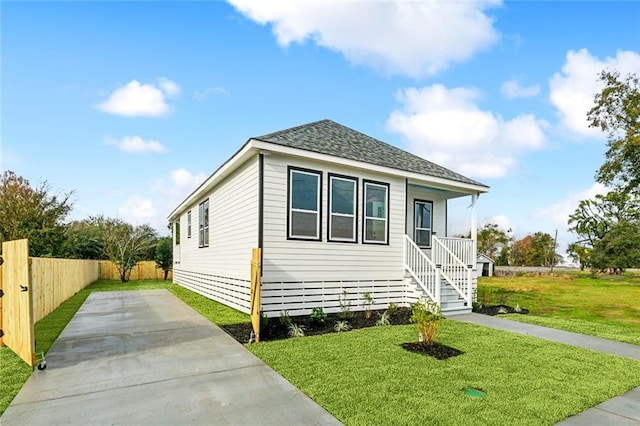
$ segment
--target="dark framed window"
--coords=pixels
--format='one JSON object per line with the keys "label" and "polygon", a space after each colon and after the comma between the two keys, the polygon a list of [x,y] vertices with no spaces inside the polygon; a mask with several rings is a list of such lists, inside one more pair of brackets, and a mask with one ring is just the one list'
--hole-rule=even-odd
{"label": "dark framed window", "polygon": [[357,242],[356,220],[357,214],[358,180],[352,177],[329,174],[329,201],[328,228],[328,241],[353,242]]}
{"label": "dark framed window", "polygon": [[318,171],[289,167],[288,172],[288,204],[287,233],[289,239],[320,240],[321,233],[320,226],[321,211],[322,173]]}
{"label": "dark framed window", "polygon": [[208,199],[199,204],[199,247],[209,247],[209,201]]}
{"label": "dark framed window", "polygon": [[189,210],[187,214],[187,238],[191,238],[191,227],[192,223],[191,214],[191,210]]}
{"label": "dark framed window", "polygon": [[180,244],[180,223],[179,218],[174,224],[175,246]]}
{"label": "dark framed window", "polygon": [[389,229],[388,214],[389,184],[365,180],[363,183],[364,194],[363,201],[364,205],[363,212],[363,243],[388,244],[388,227]]}
{"label": "dark framed window", "polygon": [[433,226],[433,201],[414,200],[414,241],[419,247],[426,248],[431,248],[431,238]]}

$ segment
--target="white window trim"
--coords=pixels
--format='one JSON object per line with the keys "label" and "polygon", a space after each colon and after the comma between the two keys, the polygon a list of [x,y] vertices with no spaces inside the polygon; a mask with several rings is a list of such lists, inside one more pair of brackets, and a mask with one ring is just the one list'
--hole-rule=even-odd
{"label": "white window trim", "polygon": [[192,234],[192,217],[191,210],[189,210],[187,214],[187,238],[191,238]]}
{"label": "white window trim", "polygon": [[[329,241],[344,242],[357,242],[357,196],[358,182],[357,178],[330,175],[329,178],[329,210],[328,239]],[[353,184],[353,214],[336,213],[332,212],[333,204],[333,192],[332,184],[334,180],[339,180],[349,182]],[[334,216],[339,217],[348,217],[352,218],[352,238],[335,237],[331,236],[333,219]]]}
{"label": "white window trim", "polygon": [[[363,184],[363,243],[374,244],[388,244],[389,228],[388,218],[389,214],[389,193],[390,189],[387,184],[365,181]],[[385,208],[385,218],[371,217],[367,216],[367,211],[366,207],[367,199],[367,191],[368,187],[374,187],[383,188],[385,191]],[[385,223],[385,230],[384,241],[376,240],[369,240],[366,238],[367,232],[367,220],[382,221]]]}
{"label": "white window trim", "polygon": [[[417,235],[418,231],[429,231],[430,237],[433,235],[433,201],[418,200],[414,200],[414,241],[417,245]],[[419,227],[417,226],[415,214],[416,214],[416,208],[418,204],[424,205],[428,204],[431,205],[430,218],[430,228]],[[420,248],[424,248],[428,249],[431,248],[431,238],[428,239],[427,245],[419,245]]]}
{"label": "white window trim", "polygon": [[[321,192],[322,172],[309,171],[295,168],[289,168],[288,197],[288,204],[289,208],[288,217],[288,239],[320,240],[321,230]],[[297,209],[293,208],[293,174],[296,173],[314,176],[317,180],[317,191],[316,210]],[[294,235],[292,223],[293,217],[293,212],[310,213],[316,213],[316,231],[315,236],[301,235]]]}

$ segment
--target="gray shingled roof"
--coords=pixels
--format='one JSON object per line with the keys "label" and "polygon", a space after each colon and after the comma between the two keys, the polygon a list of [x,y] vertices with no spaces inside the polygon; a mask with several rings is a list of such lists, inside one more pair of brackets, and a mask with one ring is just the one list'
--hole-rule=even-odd
{"label": "gray shingled roof", "polygon": [[367,163],[430,176],[447,179],[467,184],[487,186],[478,182],[396,147],[329,120],[318,121],[254,138],[253,139],[275,144]]}

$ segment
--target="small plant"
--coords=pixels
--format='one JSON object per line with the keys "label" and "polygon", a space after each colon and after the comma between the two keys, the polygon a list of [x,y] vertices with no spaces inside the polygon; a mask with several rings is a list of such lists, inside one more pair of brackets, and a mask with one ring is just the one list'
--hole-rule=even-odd
{"label": "small plant", "polygon": [[281,325],[288,327],[292,324],[292,321],[289,315],[288,311],[284,310],[282,311],[281,311],[279,319]]}
{"label": "small plant", "polygon": [[344,320],[352,317],[351,306],[351,301],[347,299],[348,295],[348,291],[344,290],[339,298],[339,304],[340,308],[339,317]]}
{"label": "small plant", "polygon": [[317,324],[322,324],[324,323],[327,316],[328,315],[324,312],[322,307],[316,307],[312,309],[312,312],[309,318],[312,323]]}
{"label": "small plant", "polygon": [[370,292],[365,292],[363,296],[364,300],[364,301],[363,305],[365,314],[365,318],[368,319],[370,318],[372,314],[371,309],[372,304],[373,306],[374,300],[371,295]]}
{"label": "small plant", "polygon": [[345,332],[350,330],[351,328],[347,321],[337,321],[334,327],[334,331],[339,332]]}
{"label": "small plant", "polygon": [[288,327],[288,336],[292,338],[300,337],[304,337],[305,336],[304,327],[298,325],[294,323],[291,323]]}
{"label": "small plant", "polygon": [[386,311],[381,314],[379,314],[379,318],[376,322],[376,326],[387,326],[391,325],[389,317],[389,315]]}
{"label": "small plant", "polygon": [[514,311],[517,313],[522,313],[522,309],[519,304],[516,304],[516,308],[515,306]]}
{"label": "small plant", "polygon": [[498,309],[497,314],[507,314],[508,312],[508,310],[503,306],[502,306]]}
{"label": "small plant", "polygon": [[386,312],[387,312],[390,317],[393,317],[397,315],[398,311],[398,306],[397,304],[392,302],[393,303],[390,303]]}
{"label": "small plant", "polygon": [[433,301],[423,299],[417,302],[416,302],[411,305],[411,322],[417,324],[419,333],[420,341],[423,345],[431,345],[435,338],[443,318],[440,307]]}
{"label": "small plant", "polygon": [[483,304],[479,302],[472,302],[472,311],[474,312],[478,312],[483,308]]}

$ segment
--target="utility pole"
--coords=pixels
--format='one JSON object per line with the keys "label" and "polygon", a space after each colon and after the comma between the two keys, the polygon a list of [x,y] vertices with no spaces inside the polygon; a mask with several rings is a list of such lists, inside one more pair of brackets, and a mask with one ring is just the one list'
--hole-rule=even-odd
{"label": "utility pole", "polygon": [[558,231],[556,228],[555,232],[554,241],[554,245],[552,251],[551,266],[550,273],[552,274],[553,272],[556,256],[555,250],[557,245],[557,239]]}

